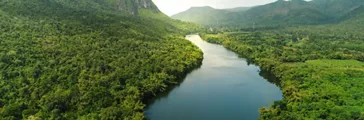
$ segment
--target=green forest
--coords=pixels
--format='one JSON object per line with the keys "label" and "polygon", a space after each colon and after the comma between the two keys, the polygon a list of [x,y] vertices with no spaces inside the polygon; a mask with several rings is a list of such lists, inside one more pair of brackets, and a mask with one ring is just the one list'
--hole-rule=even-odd
{"label": "green forest", "polygon": [[[144,119],[143,110],[145,105],[142,101],[158,92],[166,90],[167,85],[175,84],[177,79],[184,76],[187,72],[202,63],[202,52],[195,46],[183,38],[186,30],[201,29],[199,25],[172,20],[151,8],[141,10],[139,14],[133,15],[123,11],[108,9],[108,4],[96,3],[101,1],[36,0],[13,0],[9,1],[0,1],[0,120],[15,120],[22,119],[35,120],[52,119],[56,120],[75,119],[85,120],[98,119],[112,119],[139,120]],[[141,14],[150,11],[148,16]]]}
{"label": "green forest", "polygon": [[[247,15],[253,13],[261,16],[251,16],[250,22],[255,23],[244,27],[245,22],[234,21],[234,19],[230,19],[230,22],[223,22],[229,25],[219,25],[209,31],[205,32],[201,35],[203,39],[211,43],[220,44],[229,49],[252,61],[263,69],[271,72],[280,79],[280,84],[283,94],[283,100],[277,101],[270,107],[259,109],[260,115],[259,119],[264,120],[290,120],[315,119],[360,120],[364,119],[364,88],[364,35],[363,33],[364,17],[363,1],[357,0],[315,0],[308,2],[300,0],[285,1],[279,0],[280,1],[252,8],[240,14]],[[273,13],[283,9],[287,9],[291,12],[300,10],[295,14],[288,13],[281,17],[282,13]],[[240,27],[226,27],[233,24],[238,25],[243,25]],[[316,21],[321,17],[327,17],[322,21]],[[306,20],[314,23],[300,23]],[[303,15],[307,17],[296,19]],[[313,8],[316,12],[310,12]],[[317,13],[322,14],[315,17]],[[265,25],[262,26],[261,19]],[[311,18],[317,20],[309,20]],[[270,16],[263,15],[270,14]]]}
{"label": "green forest", "polygon": [[[145,120],[144,112],[146,105],[145,101],[179,82],[188,73],[202,64],[203,54],[199,48],[184,38],[186,34],[197,33],[205,40],[211,43],[220,44],[257,64],[261,69],[272,72],[280,81],[279,86],[283,93],[283,100],[277,101],[270,107],[263,107],[259,109],[261,120],[292,120],[313,119],[364,120],[364,2],[360,0],[313,0],[309,2],[302,0],[278,1],[260,6],[218,10],[211,7],[196,7],[171,17],[179,20],[174,20],[162,13],[151,0],[0,0],[0,120],[75,120]],[[200,12],[199,16],[192,15]]]}
{"label": "green forest", "polygon": [[239,29],[256,28],[267,29],[297,26],[315,25],[324,24],[336,24],[353,16],[361,9],[364,4],[364,0],[277,0],[267,4],[248,7],[240,7],[233,9],[219,9],[207,6],[203,7],[193,7],[187,10],[171,16],[172,18],[190,22],[196,23],[210,27],[214,27],[234,29]]}
{"label": "green forest", "polygon": [[280,101],[276,101],[270,108],[260,108],[260,119],[265,119],[269,120],[274,119],[280,120],[295,119],[349,119],[358,120],[364,119],[364,94],[363,90],[364,80],[364,35],[361,31],[362,24],[355,23],[350,20],[339,24],[329,25],[290,27],[285,29],[269,30],[230,32],[226,32],[202,34],[202,37],[209,42],[223,45],[227,48],[251,60],[265,70],[269,70],[280,79],[280,86],[284,95],[284,99]]}

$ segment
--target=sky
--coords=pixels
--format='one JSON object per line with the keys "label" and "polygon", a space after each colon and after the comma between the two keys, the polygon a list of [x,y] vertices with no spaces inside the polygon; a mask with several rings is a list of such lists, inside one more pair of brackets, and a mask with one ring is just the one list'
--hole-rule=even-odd
{"label": "sky", "polygon": [[186,10],[190,8],[190,7],[203,6],[211,6],[211,7],[220,9],[225,8],[243,7],[252,6],[261,5],[269,3],[276,1],[277,0],[152,0],[158,7],[162,12],[170,16]]}

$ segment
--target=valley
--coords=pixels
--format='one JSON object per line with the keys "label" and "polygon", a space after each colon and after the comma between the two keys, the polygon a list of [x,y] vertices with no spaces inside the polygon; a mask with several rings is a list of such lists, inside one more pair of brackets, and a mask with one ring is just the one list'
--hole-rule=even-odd
{"label": "valley", "polygon": [[307,119],[364,120],[364,114],[364,2],[360,0],[279,0],[254,6],[218,9],[208,6],[193,7],[170,17],[164,14],[152,0],[1,0],[0,5],[0,120],[119,120],[218,119],[298,120]]}
{"label": "valley", "polygon": [[363,69],[364,53],[363,48],[364,36],[363,32],[364,19],[363,2],[356,0],[315,0],[311,1],[295,0],[288,1],[278,0],[278,1],[264,5],[253,7],[243,11],[235,11],[231,12],[226,9],[215,9],[211,7],[195,7],[171,17],[177,19],[184,21],[194,22],[210,28],[210,30],[201,34],[202,38],[211,43],[220,44],[229,49],[250,60],[264,70],[271,72],[280,79],[280,83],[283,94],[283,100],[275,101],[272,106],[259,109],[260,115],[259,119],[265,119],[269,120],[273,119],[282,120],[290,119],[294,120],[307,119],[348,119],[353,120],[364,119],[363,95],[362,90],[364,73]]}
{"label": "valley", "polygon": [[202,66],[188,74],[181,84],[171,90],[161,94],[150,100],[151,101],[146,110],[145,115],[152,120],[202,120],[200,119],[209,120],[234,119],[258,119],[259,115],[259,108],[264,106],[268,107],[273,104],[274,101],[282,99],[282,92],[278,86],[280,82],[268,72],[263,71],[257,66],[248,62],[248,60],[240,57],[235,53],[226,49],[220,45],[212,44],[202,40],[199,35],[187,35],[186,38],[199,47],[204,54],[204,59],[202,63]]}

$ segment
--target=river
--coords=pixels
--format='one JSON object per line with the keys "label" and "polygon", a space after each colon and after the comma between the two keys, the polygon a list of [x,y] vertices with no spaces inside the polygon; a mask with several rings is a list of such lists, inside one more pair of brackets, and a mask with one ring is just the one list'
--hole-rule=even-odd
{"label": "river", "polygon": [[282,99],[282,93],[279,87],[270,81],[276,81],[275,78],[260,70],[258,66],[248,63],[246,59],[240,57],[235,53],[227,49],[220,45],[212,44],[202,40],[199,35],[189,35],[185,37],[199,47],[204,52],[204,59],[201,67],[189,73],[183,81],[179,85],[168,91],[159,95],[150,101],[146,109],[145,114],[150,120],[256,120],[259,116],[259,108],[264,107],[268,107],[273,104],[274,101]]}

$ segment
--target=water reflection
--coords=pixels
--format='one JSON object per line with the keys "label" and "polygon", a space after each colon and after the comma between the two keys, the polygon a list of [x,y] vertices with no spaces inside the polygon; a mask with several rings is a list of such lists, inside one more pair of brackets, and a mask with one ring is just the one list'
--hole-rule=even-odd
{"label": "water reflection", "polygon": [[186,36],[192,42],[198,46],[204,53],[204,59],[201,67],[188,74],[180,84],[159,95],[152,100],[148,101],[149,105],[145,112],[146,116],[153,120],[226,120],[257,119],[259,115],[258,109],[263,106],[267,107],[272,104],[275,100],[282,100],[282,94],[278,86],[271,84],[279,81],[273,76],[267,72],[261,71],[259,67],[250,63],[245,59],[241,58],[236,54],[219,45],[211,44],[204,41],[197,35]]}
{"label": "water reflection", "polygon": [[277,86],[277,87],[281,87],[281,84],[279,78],[278,78],[273,74],[269,71],[261,70],[259,71],[259,75],[263,77],[264,79]]}

